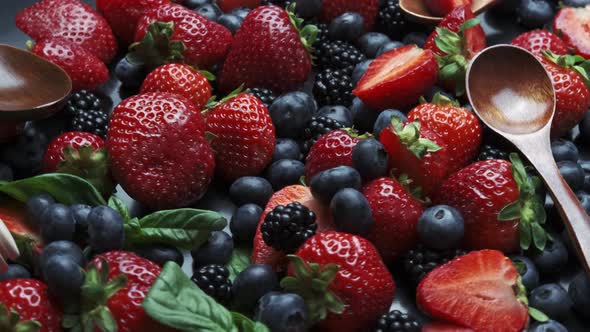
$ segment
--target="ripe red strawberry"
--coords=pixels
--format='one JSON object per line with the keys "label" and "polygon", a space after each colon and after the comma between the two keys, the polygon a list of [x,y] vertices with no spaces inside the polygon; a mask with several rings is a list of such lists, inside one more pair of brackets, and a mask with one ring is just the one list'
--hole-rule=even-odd
{"label": "ripe red strawberry", "polygon": [[464,6],[471,7],[472,0],[425,0],[425,4],[430,12],[431,13],[436,16],[445,16],[452,12],[456,8],[460,6]]}
{"label": "ripe red strawberry", "polygon": [[[6,227],[12,236],[20,254],[18,258],[20,262],[33,267],[35,255],[40,253],[42,249],[42,242],[40,234],[40,229],[36,226],[40,221],[31,221],[23,203],[13,200],[4,200],[0,205],[0,220]],[[10,259],[15,259],[18,257],[6,257]]]}
{"label": "ripe red strawberry", "polygon": [[105,19],[101,16],[89,5],[77,0],[42,0],[18,12],[16,22],[17,27],[37,41],[58,37],[63,38],[71,43],[82,47],[106,63],[110,62],[117,52],[117,43],[110,27]]}
{"label": "ripe red strawberry", "polygon": [[214,155],[204,136],[205,124],[201,113],[184,97],[167,93],[149,93],[133,96],[123,101],[116,107],[111,116],[107,138],[107,146],[112,165],[111,169],[114,177],[132,197],[151,208],[166,208],[186,206],[196,201],[205,193],[214,173]]}
{"label": "ripe red strawberry", "polygon": [[[465,87],[464,83],[467,65],[475,55],[486,47],[486,41],[485,34],[482,27],[476,19],[470,5],[463,5],[453,9],[441,22],[435,30],[429,36],[424,47],[425,49],[429,49],[439,56],[439,80],[441,80],[441,85],[449,90],[453,90],[459,96],[463,95],[465,91]],[[443,48],[439,48],[439,43]]]}
{"label": "ripe red strawberry", "polygon": [[536,55],[541,56],[541,51],[548,50],[559,55],[565,55],[569,53],[567,44],[558,36],[550,31],[538,29],[523,33],[512,40],[511,44],[517,46],[521,47],[531,52]]}
{"label": "ripe red strawberry", "polygon": [[272,159],[275,145],[275,129],[267,108],[257,97],[246,93],[241,93],[223,102],[206,113],[206,130],[214,135],[211,141],[211,146],[214,151],[216,162],[216,171],[224,180],[231,181],[243,176],[260,174]]}
{"label": "ripe red strawberry", "polygon": [[388,263],[391,262],[400,255],[415,247],[417,240],[417,224],[423,209],[421,203],[414,199],[399,182],[394,179],[385,177],[371,181],[363,187],[362,192],[367,199],[371,208],[372,213],[373,225],[367,238],[372,242],[379,251],[384,261]]}
{"label": "ripe red strawberry", "polygon": [[197,70],[190,66],[182,64],[172,63],[174,64],[166,64],[159,67],[152,71],[145,79],[141,87],[141,93],[156,92],[165,92],[177,94],[186,98],[192,102],[196,109],[200,110],[206,105],[212,94],[212,89],[210,84],[206,77]]}
{"label": "ripe red strawberry", "polygon": [[365,0],[361,1],[347,0],[324,0],[322,3],[322,7],[320,15],[320,20],[327,23],[331,22],[335,18],[347,12],[356,12],[362,15],[364,20],[364,26],[366,31],[370,31],[373,25],[379,9],[379,0]]}
{"label": "ripe red strawberry", "polygon": [[[62,315],[61,311],[56,304],[51,301],[48,294],[46,285],[40,281],[33,279],[11,279],[0,282],[0,321],[11,316],[17,321],[9,322],[10,326],[3,326],[8,329],[2,331],[13,331],[12,328],[19,322],[22,329],[16,328],[14,331],[30,331],[33,329],[24,329],[27,321],[32,321],[37,323],[28,322],[30,328],[39,327],[39,332],[54,332],[61,331],[61,325]],[[9,312],[13,310],[14,316]]]}
{"label": "ripe red strawberry", "polygon": [[435,84],[438,74],[438,65],[434,53],[430,50],[424,50],[414,45],[406,45],[383,54],[373,61],[354,89],[353,94],[360,98],[364,103],[377,110],[382,110],[388,108],[400,108],[417,102],[418,98]]}
{"label": "ripe red strawberry", "polygon": [[305,177],[309,180],[316,174],[327,169],[339,166],[352,166],[352,150],[356,145],[365,136],[358,136],[354,130],[344,129],[340,130],[334,130],[320,137],[311,148],[305,162]]}
{"label": "ripe red strawberry", "polygon": [[114,33],[123,44],[127,45],[133,42],[137,24],[140,18],[150,10],[158,7],[158,6],[170,3],[170,0],[97,0],[96,5],[97,9],[108,22]]}
{"label": "ripe red strawberry", "polygon": [[67,132],[60,135],[50,142],[43,157],[42,166],[43,173],[52,173],[58,171],[60,164],[66,161],[65,148],[71,147],[77,150],[85,146],[91,147],[93,151],[97,151],[103,148],[105,144],[104,140],[100,137],[94,134],[85,132]]}
{"label": "ripe red strawberry", "polygon": [[469,253],[435,269],[426,276],[419,285],[417,291],[417,303],[422,310],[432,317],[470,328],[476,331],[486,331],[505,332],[522,331],[526,326],[528,319],[528,312],[526,296],[526,291],[519,280],[520,275],[510,259],[497,250],[483,250]]}
{"label": "ripe red strawberry", "polygon": [[61,67],[69,76],[72,82],[72,87],[73,91],[82,90],[94,90],[99,86],[107,82],[109,78],[109,73],[107,68],[103,62],[96,56],[85,48],[76,45],[64,39],[58,38],[46,39],[41,40],[32,47],[32,52],[41,57]]}
{"label": "ripe red strawberry", "polygon": [[259,6],[260,6],[261,0],[218,0],[217,3],[222,11],[226,13],[228,13],[235,9],[242,8],[242,7],[251,8],[255,8]]}
{"label": "ripe red strawberry", "polygon": [[451,172],[451,166],[449,152],[448,148],[442,139],[433,131],[427,127],[416,121],[403,124],[398,118],[394,117],[391,125],[381,132],[380,136],[380,140],[384,146],[389,156],[395,156],[395,158],[390,158],[390,166],[394,174],[399,177],[405,174],[411,179],[413,189],[420,191],[426,196],[430,196],[446,178]]}
{"label": "ripe red strawberry", "polygon": [[236,34],[220,75],[219,87],[227,92],[236,88],[243,84],[247,87],[260,87],[269,88],[276,92],[283,92],[295,89],[301,86],[306,80],[311,71],[311,62],[310,49],[313,42],[310,38],[311,31],[315,29],[310,26],[301,27],[302,21],[278,6],[260,6],[249,13]]}
{"label": "ripe red strawberry", "polygon": [[553,27],[562,37],[565,42],[573,49],[575,53],[584,57],[585,58],[590,58],[590,37],[588,34],[588,28],[590,25],[590,5],[581,8],[567,7],[563,7],[554,18]]}
{"label": "ripe red strawberry", "polygon": [[409,121],[419,121],[421,125],[429,129],[438,135],[445,144],[449,154],[449,172],[453,172],[458,170],[470,163],[477,155],[481,141],[482,133],[482,129],[478,119],[473,113],[437,93],[431,103],[425,103],[418,106],[411,111],[408,115]]}
{"label": "ripe red strawberry", "polygon": [[422,332],[476,332],[472,330],[472,329],[460,326],[459,326],[444,322],[434,322],[426,324],[422,328]]}
{"label": "ripe red strawberry", "polygon": [[[232,41],[232,34],[227,28],[209,20],[198,14],[178,4],[166,4],[151,10],[138,21],[135,36],[136,43],[131,45],[130,50],[135,57],[140,58],[150,66],[158,66],[170,60],[184,59],[186,63],[202,69],[206,69],[217,63],[221,62],[226,55]],[[152,52],[157,52],[158,56],[154,57]],[[156,40],[155,47],[153,40]],[[147,36],[146,40],[142,40]]]}
{"label": "ripe red strawberry", "polygon": [[[329,231],[322,233],[318,233],[306,241],[297,252],[295,256],[290,256],[292,264],[289,270],[290,277],[284,278],[281,284],[287,291],[300,294],[314,310],[310,311],[310,318],[312,322],[318,322],[317,326],[318,330],[331,332],[342,331],[367,331],[374,327],[375,322],[382,313],[387,311],[393,300],[395,288],[394,280],[381,259],[377,250],[369,241],[361,237],[339,232]],[[313,279],[320,279],[329,285],[327,290],[312,289],[309,285]],[[319,266],[320,271],[310,268],[314,264]],[[325,294],[330,292],[332,296]]]}
{"label": "ripe red strawberry", "polygon": [[538,248],[544,248],[546,236],[541,226],[545,221],[544,207],[539,196],[535,192],[538,179],[529,178],[518,156],[514,153],[511,157],[512,163],[504,160],[490,160],[478,162],[470,165],[449,177],[441,186],[438,194],[435,198],[435,202],[452,206],[459,210],[465,222],[464,246],[473,249],[494,249],[509,253],[517,251],[521,248],[528,249],[532,242]]}

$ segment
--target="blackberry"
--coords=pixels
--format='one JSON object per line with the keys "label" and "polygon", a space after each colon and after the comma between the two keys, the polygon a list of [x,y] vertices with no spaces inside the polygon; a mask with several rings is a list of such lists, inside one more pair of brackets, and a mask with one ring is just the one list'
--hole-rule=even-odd
{"label": "blackberry", "polygon": [[484,144],[481,148],[477,159],[480,161],[496,159],[499,159],[508,160],[508,153],[504,151],[503,151],[496,147],[488,144]]}
{"label": "blackberry", "polygon": [[335,40],[323,44],[318,48],[319,52],[317,56],[318,64],[319,68],[334,68],[344,70],[350,75],[355,66],[366,59],[360,50],[350,43],[342,40]]}
{"label": "blackberry", "polygon": [[324,23],[318,23],[316,24],[317,30],[316,40],[314,44],[314,47],[317,51],[324,44],[328,42],[329,42],[328,31],[328,25]]}
{"label": "blackberry", "polygon": [[350,76],[344,71],[328,68],[327,68],[317,74],[313,89],[314,97],[320,106],[331,105],[341,105],[348,107],[351,105],[353,98],[352,92],[353,86]]}
{"label": "blackberry", "polygon": [[298,202],[294,202],[285,206],[281,205],[275,207],[265,218],[261,227],[262,236],[265,243],[277,250],[287,253],[293,253],[309,238],[313,236],[317,230],[316,217],[315,213]]}
{"label": "blackberry", "polygon": [[92,111],[103,111],[103,105],[99,97],[93,93],[85,90],[81,90],[72,94],[67,101],[66,110],[70,115],[74,116],[81,113]]}
{"label": "blackberry", "polygon": [[75,115],[74,116],[71,122],[71,126],[72,130],[92,133],[99,136],[104,138],[107,134],[108,120],[109,118],[107,113],[101,110],[97,111],[93,110],[91,111],[81,112]]}
{"label": "blackberry", "polygon": [[250,88],[249,91],[250,93],[258,98],[265,104],[267,108],[273,103],[277,96],[276,96],[272,90],[264,88],[260,88],[254,87],[256,88]]}
{"label": "blackberry", "polygon": [[403,264],[404,270],[409,279],[416,284],[418,284],[426,274],[441,265],[446,263],[455,258],[466,254],[465,251],[458,249],[449,249],[440,251],[436,251],[426,248],[420,244],[416,249],[411,250],[403,257]]}
{"label": "blackberry", "polygon": [[202,267],[193,274],[192,280],[199,288],[222,304],[230,304],[232,293],[232,283],[229,277],[229,272],[227,268],[222,265],[210,264]]}
{"label": "blackberry", "polygon": [[413,317],[405,313],[403,313],[397,310],[394,310],[390,312],[381,316],[377,322],[377,326],[374,332],[417,332],[421,331],[421,324]]}
{"label": "blackberry", "polygon": [[344,126],[339,122],[333,119],[323,116],[318,117],[313,117],[310,121],[308,125],[304,130],[304,141],[302,145],[302,151],[306,156],[310,149],[321,136],[326,134],[333,130],[340,129]]}
{"label": "blackberry", "polygon": [[29,177],[38,174],[41,170],[41,164],[42,158],[49,141],[47,136],[35,123],[28,123],[21,134],[20,134],[13,143],[0,146],[0,161],[5,163],[12,167],[15,179],[19,179]]}
{"label": "blackberry", "polygon": [[408,29],[409,24],[406,20],[399,4],[399,0],[386,0],[384,2],[379,10],[377,18],[377,24],[378,30],[388,35],[390,38],[400,40]]}

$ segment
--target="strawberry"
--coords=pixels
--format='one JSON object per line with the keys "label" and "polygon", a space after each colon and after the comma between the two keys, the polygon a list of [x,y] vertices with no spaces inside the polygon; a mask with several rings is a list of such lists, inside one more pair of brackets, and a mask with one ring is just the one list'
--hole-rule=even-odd
{"label": "strawberry", "polygon": [[433,131],[426,126],[422,126],[419,121],[410,122],[403,124],[397,117],[393,117],[391,125],[381,132],[380,137],[380,141],[384,146],[389,156],[395,156],[395,158],[390,158],[390,166],[394,174],[399,177],[403,177],[407,176],[412,180],[414,189],[429,197],[446,178],[451,173],[451,167],[449,151],[443,140]]}
{"label": "strawberry", "polygon": [[467,66],[469,62],[475,55],[486,47],[486,40],[484,31],[472,11],[470,6],[463,5],[455,8],[445,17],[434,31],[428,37],[424,48],[432,50],[437,56],[439,67],[439,78],[443,87],[453,91],[459,96],[465,94],[465,78]]}
{"label": "strawberry", "polygon": [[379,251],[384,261],[388,263],[391,262],[401,254],[415,247],[417,240],[417,224],[423,209],[421,203],[414,199],[399,182],[394,179],[384,177],[372,181],[366,184],[362,189],[362,193],[368,200],[372,213],[373,225],[367,238],[372,242]]}
{"label": "strawberry", "polygon": [[16,26],[36,41],[58,37],[63,38],[73,44],[80,46],[106,63],[110,62],[117,52],[117,43],[112,31],[106,20],[87,4],[77,0],[42,0],[18,12],[16,19]]}
{"label": "strawberry", "polygon": [[585,7],[576,8],[572,7],[564,7],[555,15],[553,23],[553,28],[574,51],[577,54],[582,56],[587,59],[590,58],[590,36],[588,32],[590,25],[590,5],[586,5]]}
{"label": "strawberry", "polygon": [[33,279],[11,279],[0,282],[0,330],[5,331],[28,331],[51,332],[61,331],[61,325],[62,315],[61,311],[55,303],[53,303],[49,297],[46,285],[40,281]]}
{"label": "strawberry", "polygon": [[264,242],[260,228],[267,214],[278,205],[286,205],[292,202],[299,202],[307,207],[316,214],[316,222],[318,225],[318,232],[334,229],[332,222],[330,213],[328,209],[314,199],[308,187],[300,185],[292,185],[284,188],[274,193],[267,204],[259,222],[254,239],[252,255],[252,262],[255,264],[267,264],[272,266],[277,271],[282,271],[286,270],[287,264],[286,256],[282,253],[273,249]]}
{"label": "strawberry", "polygon": [[145,14],[138,22],[135,34],[135,43],[130,46],[130,52],[127,56],[130,61],[136,63],[144,63],[150,67],[156,67],[170,61],[184,60],[187,64],[206,69],[223,60],[230,46],[232,39],[232,34],[228,29],[178,4],[166,4],[153,9]]}
{"label": "strawberry", "polygon": [[449,205],[459,210],[464,219],[465,225],[464,246],[473,249],[495,249],[508,253],[517,252],[519,248],[528,249],[532,243],[541,250],[544,248],[547,237],[541,226],[545,221],[545,211],[540,196],[535,193],[535,189],[540,183],[538,177],[529,178],[522,163],[517,154],[511,154],[511,163],[504,160],[490,160],[478,162],[470,165],[449,177],[441,186],[434,202]]}
{"label": "strawberry", "polygon": [[140,18],[149,11],[161,5],[170,3],[170,0],[97,0],[96,5],[97,9],[108,22],[114,33],[123,44],[127,45],[133,42],[137,24]]}
{"label": "strawberry", "polygon": [[206,105],[212,94],[212,89],[210,84],[205,75],[192,67],[182,64],[172,63],[174,64],[166,64],[159,67],[152,71],[144,80],[140,91],[141,93],[156,92],[165,92],[177,94],[183,96],[192,102],[196,109],[200,110]]}
{"label": "strawberry", "polygon": [[476,116],[468,110],[459,106],[456,101],[452,101],[437,93],[431,103],[424,103],[414,108],[408,115],[409,121],[419,121],[421,125],[436,133],[441,139],[447,147],[449,154],[449,172],[453,172],[458,170],[470,163],[476,156],[478,152],[482,137],[482,128]]}
{"label": "strawberry", "polygon": [[222,11],[226,13],[228,13],[235,9],[242,8],[255,8],[259,6],[260,6],[261,0],[218,0],[217,3]]}
{"label": "strawberry", "polygon": [[354,130],[348,129],[342,129],[340,130],[334,130],[320,137],[311,148],[305,162],[305,177],[309,180],[316,174],[327,169],[339,166],[352,166],[352,150],[360,140],[367,136],[358,136]]}
{"label": "strawberry", "polygon": [[107,82],[109,78],[109,73],[107,68],[103,62],[95,55],[86,49],[61,38],[55,38],[51,39],[44,39],[40,41],[31,48],[32,52],[41,57],[61,67],[68,75],[72,82],[72,91],[83,90],[94,90],[99,86]]}
{"label": "strawberry", "polygon": [[532,53],[538,56],[541,56],[541,51],[548,50],[558,55],[567,55],[569,52],[567,44],[558,36],[550,31],[538,29],[523,33],[512,40],[511,44],[523,48]]}
{"label": "strawberry", "polygon": [[206,131],[212,133],[211,144],[216,160],[216,171],[223,179],[231,181],[243,176],[260,174],[272,159],[275,145],[275,129],[267,108],[257,97],[246,93],[240,93],[223,102],[223,100],[206,114]]}
{"label": "strawberry", "polygon": [[418,287],[416,296],[419,307],[430,316],[439,319],[470,328],[476,331],[488,331],[503,332],[522,331],[526,326],[528,319],[526,292],[520,281],[520,275],[510,259],[497,250],[481,250],[459,257],[427,274]]}
{"label": "strawberry", "polygon": [[471,6],[472,0],[425,0],[425,4],[428,9],[433,15],[441,17],[447,15],[451,12],[458,7],[463,6],[470,8]]}
{"label": "strawberry", "polygon": [[[395,288],[394,280],[381,259],[377,250],[367,239],[351,234],[329,231],[322,233],[318,233],[306,241],[296,253],[296,256],[290,256],[291,264],[289,271],[289,277],[284,278],[281,284],[286,291],[298,293],[304,298],[310,310],[310,321],[318,322],[317,329],[323,331],[369,331],[377,319],[382,313],[387,311],[393,300]],[[312,288],[310,284],[315,284],[312,280],[322,284],[327,285],[327,289],[322,287]]]}
{"label": "strawberry", "polygon": [[373,25],[379,9],[379,0],[365,0],[361,1],[349,0],[322,0],[322,6],[320,14],[320,20],[327,23],[331,22],[335,18],[347,12],[356,12],[362,15],[364,20],[364,27],[366,31],[370,31]]}
{"label": "strawberry", "polygon": [[20,254],[19,258],[13,257],[7,257],[11,259],[17,259],[18,262],[29,267],[33,267],[35,255],[40,253],[43,247],[39,227],[34,225],[39,225],[39,220],[30,220],[24,204],[20,202],[12,200],[4,200],[0,205],[0,220],[6,227],[14,239]]}
{"label": "strawberry", "polygon": [[292,11],[287,11],[277,6],[261,6],[251,11],[247,16],[236,34],[220,75],[219,87],[224,91],[229,91],[238,87],[243,84],[247,87],[260,87],[269,88],[276,92],[286,92],[300,87],[306,80],[311,71],[312,65],[310,52],[317,28],[313,26],[302,26],[303,20],[295,17]]}
{"label": "strawberry", "polygon": [[583,118],[590,105],[590,80],[585,69],[590,64],[590,60],[586,60],[579,56],[573,56],[569,55],[559,56],[554,54],[549,51],[542,51],[544,56],[541,60],[552,81],[556,97],[556,109],[552,124],[551,131],[552,137],[559,137],[563,135],[578,124]]}
{"label": "strawberry", "polygon": [[111,115],[107,137],[107,146],[112,165],[111,170],[114,177],[132,197],[151,208],[165,208],[185,206],[195,202],[205,193],[214,173],[214,155],[204,136],[205,124],[201,113],[184,97],[167,93],[149,93],[133,96],[123,101],[116,107]]}
{"label": "strawberry", "polygon": [[459,326],[444,322],[434,322],[426,324],[422,328],[422,332],[474,332],[472,329],[460,326]]}
{"label": "strawberry", "polygon": [[360,98],[363,102],[372,108],[378,110],[389,108],[401,108],[417,102],[418,98],[425,93],[433,86],[437,79],[438,71],[438,65],[434,53],[430,50],[424,50],[414,45],[407,45],[382,54],[371,63],[353,91],[353,94]]}

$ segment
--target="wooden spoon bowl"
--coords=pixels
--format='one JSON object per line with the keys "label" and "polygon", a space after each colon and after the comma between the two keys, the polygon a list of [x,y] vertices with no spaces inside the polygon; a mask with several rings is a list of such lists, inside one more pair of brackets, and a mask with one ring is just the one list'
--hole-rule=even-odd
{"label": "wooden spoon bowl", "polygon": [[[429,11],[423,0],[399,0],[400,7],[405,13],[408,19],[417,23],[423,24],[434,25],[438,24],[442,21],[443,17],[433,16]],[[499,0],[473,0],[472,5],[472,9],[475,15],[479,14],[486,10],[495,4]]]}

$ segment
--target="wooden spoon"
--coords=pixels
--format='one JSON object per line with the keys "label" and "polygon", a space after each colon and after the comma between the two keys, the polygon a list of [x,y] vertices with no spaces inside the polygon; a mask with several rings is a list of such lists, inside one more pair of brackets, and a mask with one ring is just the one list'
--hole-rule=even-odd
{"label": "wooden spoon", "polygon": [[[441,22],[444,17],[433,16],[429,11],[423,0],[399,0],[400,7],[405,13],[407,18],[412,21],[422,24],[435,25]],[[475,15],[477,15],[484,11],[499,1],[497,0],[472,0],[472,9]]]}
{"label": "wooden spoon", "polygon": [[552,155],[550,144],[550,129],[555,110],[555,94],[551,80],[544,68],[537,58],[522,48],[508,45],[498,45],[486,49],[478,54],[468,66],[466,81],[467,93],[474,110],[486,125],[511,142],[524,154],[539,172],[551,194],[586,272],[590,276],[590,218],[571,189],[562,177]]}

